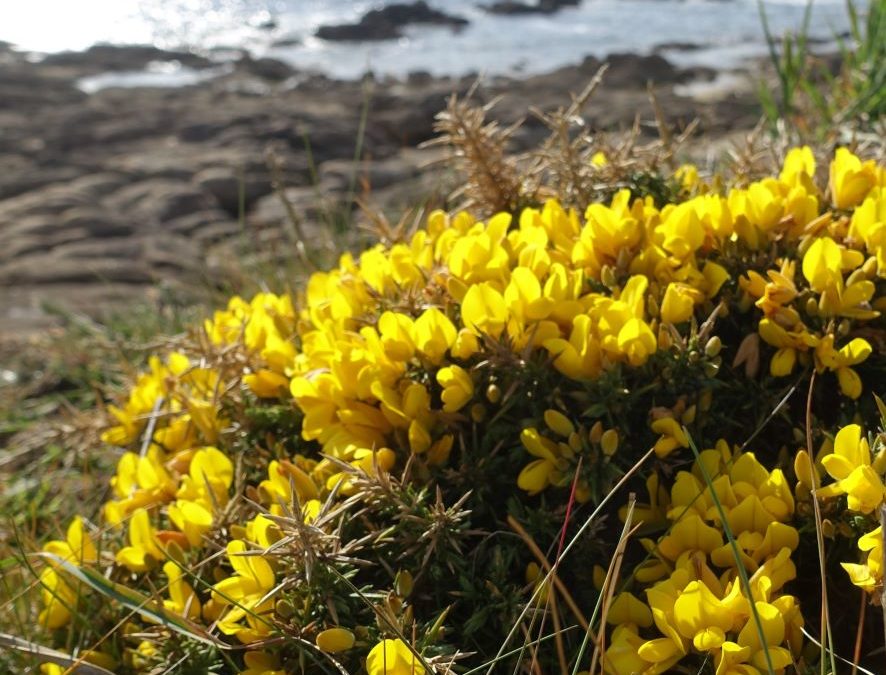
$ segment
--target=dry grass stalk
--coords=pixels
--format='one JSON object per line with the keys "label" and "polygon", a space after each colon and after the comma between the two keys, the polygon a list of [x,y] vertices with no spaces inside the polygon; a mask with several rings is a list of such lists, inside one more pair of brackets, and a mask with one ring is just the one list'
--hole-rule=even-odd
{"label": "dry grass stalk", "polygon": [[452,163],[465,173],[464,183],[452,196],[464,200],[463,208],[470,208],[488,214],[504,211],[517,212],[522,204],[532,197],[526,194],[525,187],[515,159],[507,154],[506,150],[509,139],[520,123],[504,129],[496,121],[487,122],[487,114],[495,104],[495,99],[482,107],[470,104],[470,98],[476,88],[476,84],[463,101],[454,95],[450,97],[446,109],[437,114],[435,130],[441,135],[425,145],[448,145],[452,152]]}

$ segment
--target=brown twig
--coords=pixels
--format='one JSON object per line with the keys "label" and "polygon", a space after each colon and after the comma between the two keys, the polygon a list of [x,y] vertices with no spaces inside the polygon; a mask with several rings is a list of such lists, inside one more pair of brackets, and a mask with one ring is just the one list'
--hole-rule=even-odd
{"label": "brown twig", "polygon": [[[546,573],[550,574],[552,569],[551,565],[532,537],[513,516],[508,515],[507,518],[508,525],[518,534],[536,558],[539,564],[545,569]],[[581,627],[585,630],[589,630],[589,623],[581,611],[568,589],[556,574],[552,574],[551,578],[556,588],[559,592]]]}

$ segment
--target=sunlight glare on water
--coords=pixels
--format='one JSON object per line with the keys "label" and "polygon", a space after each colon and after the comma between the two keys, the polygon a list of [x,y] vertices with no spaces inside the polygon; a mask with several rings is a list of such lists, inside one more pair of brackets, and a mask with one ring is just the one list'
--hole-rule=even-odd
{"label": "sunlight glare on water", "polygon": [[[316,69],[338,77],[357,77],[369,68],[380,74],[402,75],[421,69],[437,75],[484,71],[490,73],[538,73],[593,56],[625,51],[647,53],[661,43],[682,42],[699,43],[703,50],[665,52],[668,58],[682,65],[730,66],[745,57],[762,55],[765,50],[756,0],[585,0],[579,6],[546,16],[505,17],[490,15],[478,6],[485,0],[428,0],[430,4],[448,13],[466,17],[471,25],[456,34],[447,28],[410,26],[401,39],[374,43],[328,43],[313,37],[318,25],[353,22],[370,9],[382,6],[383,2],[367,0],[75,0],[0,0],[0,40],[10,41],[22,49],[45,52],[85,48],[97,42],[152,44],[165,48],[187,48],[206,51],[215,47],[239,47],[285,60],[298,68]],[[827,39],[848,29],[844,0],[817,0],[813,6],[812,35]],[[773,32],[798,29],[807,0],[765,0]]]}

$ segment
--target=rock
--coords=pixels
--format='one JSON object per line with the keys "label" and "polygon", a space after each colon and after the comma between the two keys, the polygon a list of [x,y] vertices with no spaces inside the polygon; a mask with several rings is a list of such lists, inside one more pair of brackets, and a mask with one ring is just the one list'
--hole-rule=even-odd
{"label": "rock", "polygon": [[76,69],[82,74],[112,71],[136,71],[144,69],[150,62],[160,61],[164,62],[177,61],[184,66],[197,69],[210,67],[214,65],[209,59],[190,52],[176,51],[168,51],[149,45],[120,45],[100,44],[80,52],[62,52],[48,55],[42,60],[45,65],[60,66]]}
{"label": "rock", "polygon": [[493,14],[506,15],[543,14],[552,14],[566,7],[578,6],[582,0],[540,0],[535,4],[530,4],[513,0],[503,0],[482,7],[486,11]]}
{"label": "rock", "polygon": [[244,234],[242,225],[238,223],[230,221],[220,221],[203,227],[194,234],[194,239],[201,247],[205,247],[240,236]]}
{"label": "rock", "polygon": [[[35,165],[28,166],[17,171],[2,170],[4,164],[0,162],[0,201],[33,192],[52,184],[71,180],[75,178],[81,173],[79,169],[72,167],[59,166],[53,167],[46,167]],[[0,205],[0,223],[3,219],[2,214],[3,209]]]}
{"label": "rock", "polygon": [[653,49],[653,53],[658,54],[665,51],[692,52],[704,48],[704,45],[698,43],[682,41],[676,41],[672,42],[667,42],[656,45]]}
{"label": "rock", "polygon": [[[98,315],[110,299],[136,300],[159,279],[175,288],[185,288],[201,275],[209,258],[223,277],[243,260],[236,251],[268,263],[292,258],[290,217],[277,195],[270,192],[268,153],[282,160],[281,181],[310,245],[331,250],[331,228],[359,217],[347,196],[350,187],[396,222],[410,206],[442,206],[456,176],[417,168],[434,158],[408,147],[433,137],[433,120],[452,91],[463,97],[477,77],[438,78],[422,72],[403,79],[338,81],[324,75],[298,74],[297,84],[286,64],[238,56],[242,66],[227,75],[182,88],[115,88],[88,95],[75,90],[72,83],[102,62],[119,56],[121,69],[178,54],[148,48],[102,48],[79,55],[58,55],[34,64],[15,51],[0,54],[0,130],[0,317],[23,316],[46,301]],[[708,75],[699,69],[677,69],[659,56],[615,55],[601,91],[586,104],[590,133],[629,128],[636,114],[652,119],[645,83],[651,77],[659,83],[655,95],[675,125],[699,117],[703,132],[734,134],[753,127],[760,112],[750,89],[704,103],[678,94],[676,83]],[[502,95],[489,116],[505,126],[525,117],[529,106],[548,110],[569,103],[569,92],[581,92],[601,63],[590,57],[582,63],[530,78],[488,78],[474,97],[480,105]],[[547,127],[531,116],[508,144],[513,151],[524,151],[548,135]],[[353,161],[362,106],[369,103],[360,161]],[[240,219],[241,175],[247,211]],[[282,77],[294,85],[277,86]]]}
{"label": "rock", "polygon": [[122,237],[132,234],[133,230],[131,223],[114,220],[105,210],[88,206],[71,208],[62,215],[61,223],[64,228],[79,228],[87,232],[89,236],[99,239]]}
{"label": "rock", "polygon": [[237,70],[267,81],[279,82],[287,79],[296,73],[289,65],[282,61],[268,57],[255,59],[248,55],[246,55],[238,61],[236,65]]}
{"label": "rock", "polygon": [[282,38],[278,39],[271,43],[271,47],[277,49],[282,49],[294,47],[301,45],[302,41],[298,37],[292,36],[287,36]]}
{"label": "rock", "polygon": [[609,87],[644,87],[650,81],[660,84],[665,83],[676,83],[684,80],[685,78],[676,67],[660,55],[643,56],[631,53],[615,53],[610,55],[604,60],[610,65],[603,82]]}
{"label": "rock", "polygon": [[77,283],[92,284],[106,282],[117,282],[130,284],[149,283],[154,278],[147,265],[136,261],[124,259],[100,258],[81,259],[75,258],[64,258],[50,252],[40,256],[35,256],[10,262],[0,269],[0,285],[32,284],[36,285],[66,283]]}
{"label": "rock", "polygon": [[365,188],[371,191],[386,188],[401,181],[414,177],[419,171],[417,166],[408,162],[401,157],[395,157],[384,160],[356,164],[350,160],[333,160],[323,163],[319,168],[321,183],[325,185],[336,184],[341,186],[337,192],[343,192],[352,183],[357,191]]}
{"label": "rock", "polygon": [[69,186],[72,189],[84,192],[98,199],[102,198],[112,193],[130,182],[131,178],[121,173],[111,172],[107,171],[98,173],[88,174],[70,182]]}
{"label": "rock", "polygon": [[385,134],[384,139],[388,144],[392,142],[401,147],[413,146],[430,139],[434,136],[434,120],[436,113],[445,108],[448,93],[442,91],[416,96],[406,105],[401,101],[385,110],[374,115],[374,127]]}
{"label": "rock", "polygon": [[461,17],[453,16],[432,8],[424,0],[420,0],[411,4],[400,3],[388,5],[380,9],[368,11],[358,23],[322,26],[316,32],[317,37],[331,41],[373,41],[395,39],[402,36],[402,27],[414,24],[427,24],[448,26],[454,29],[464,28],[469,22]]}
{"label": "rock", "polygon": [[212,208],[214,204],[211,198],[195,187],[163,179],[149,179],[123,188],[108,201],[117,211],[148,222],[155,221],[163,223],[184,215]]}
{"label": "rock", "polygon": [[189,237],[206,228],[209,228],[219,223],[223,223],[230,222],[230,215],[220,209],[208,209],[172,219],[165,224],[168,231],[187,237]]}
{"label": "rock", "polygon": [[208,122],[196,122],[188,125],[178,130],[178,138],[184,142],[195,143],[202,143],[210,140],[225,130],[228,126],[224,123]]}
{"label": "rock", "polygon": [[257,199],[271,192],[271,187],[269,178],[259,179],[253,176],[242,175],[233,169],[229,168],[216,167],[202,170],[194,176],[193,181],[205,192],[211,194],[226,212],[236,217],[239,213],[241,205],[241,195],[243,202],[243,207],[248,210]]}

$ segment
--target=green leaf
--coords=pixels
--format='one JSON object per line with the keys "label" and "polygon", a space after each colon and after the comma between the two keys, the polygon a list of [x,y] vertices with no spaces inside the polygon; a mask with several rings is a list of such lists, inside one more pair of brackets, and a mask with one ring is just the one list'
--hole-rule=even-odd
{"label": "green leaf", "polygon": [[66,653],[44,647],[40,645],[6,633],[0,633],[0,646],[37,657],[42,661],[56,664],[66,668],[75,675],[114,675],[114,673],[101,667],[74,657]]}
{"label": "green leaf", "polygon": [[232,649],[229,645],[212,635],[201,626],[167,609],[160,603],[124,585],[111,581],[97,571],[87,567],[79,567],[51,553],[41,552],[40,556],[50,560],[52,564],[106,597],[117,602],[141,615],[191,639],[225,650]]}

